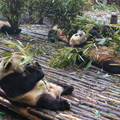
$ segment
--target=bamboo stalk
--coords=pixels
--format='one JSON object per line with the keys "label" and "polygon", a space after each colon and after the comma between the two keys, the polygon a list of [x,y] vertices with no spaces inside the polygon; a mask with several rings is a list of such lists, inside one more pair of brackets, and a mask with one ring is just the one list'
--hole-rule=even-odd
{"label": "bamboo stalk", "polygon": [[[27,117],[28,119],[30,119],[30,120],[40,120],[40,118],[44,118],[49,120],[57,120],[52,117],[52,116],[43,113],[44,112],[38,111],[30,107],[27,107],[27,109],[22,106],[16,106],[12,104],[7,99],[4,99],[7,98],[7,97],[2,90],[2,89],[0,89],[0,96],[2,96],[2,97],[0,97],[0,104],[8,108],[9,109],[21,115]],[[2,97],[4,97],[3,99]]]}
{"label": "bamboo stalk", "polygon": [[70,120],[82,120],[82,119],[75,117],[71,115],[63,114],[65,113],[61,113],[58,115],[66,118]]}
{"label": "bamboo stalk", "polygon": [[47,120],[58,120],[58,119],[54,117],[47,114],[42,113],[44,112],[38,111],[29,107],[27,109],[29,113],[33,115],[41,118]]}
{"label": "bamboo stalk", "polygon": [[[78,108],[81,109],[86,110],[88,113],[88,111],[94,113],[95,110],[99,111],[100,112],[100,116],[98,116],[98,120],[101,120],[99,119],[104,120],[110,120],[108,119],[113,120],[119,120],[119,117],[117,115],[113,114],[110,113],[110,114],[106,112],[103,111],[105,110],[96,109],[93,107],[91,109],[91,107],[79,104]],[[96,116],[94,115],[96,114],[92,115],[92,116]],[[96,117],[96,119],[97,119],[97,118]]]}
{"label": "bamboo stalk", "polygon": [[120,113],[113,110],[109,108],[106,108],[97,104],[98,105],[94,104],[93,104],[89,102],[81,100],[81,102],[80,102],[82,105],[86,105],[90,107],[93,107],[97,109],[105,111],[109,113],[115,114],[117,118],[119,115],[120,117]]}
{"label": "bamboo stalk", "polygon": [[16,106],[12,104],[7,100],[1,97],[0,98],[0,104],[8,109],[13,111],[31,120],[41,120],[41,119],[29,113],[28,112],[25,108],[18,106]]}
{"label": "bamboo stalk", "polygon": [[118,100],[113,99],[99,94],[96,94],[96,95],[109,101],[114,101],[112,102],[119,103],[120,105],[120,101]]}

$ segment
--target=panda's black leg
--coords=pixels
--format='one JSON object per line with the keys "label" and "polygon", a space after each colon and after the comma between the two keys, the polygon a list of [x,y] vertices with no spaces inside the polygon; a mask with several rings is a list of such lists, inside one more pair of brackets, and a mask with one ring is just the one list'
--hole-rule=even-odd
{"label": "panda's black leg", "polygon": [[68,95],[72,94],[72,93],[74,89],[75,88],[71,85],[64,84],[60,83],[55,83],[58,85],[62,87],[63,89],[63,93],[62,91],[61,95]]}
{"label": "panda's black leg", "polygon": [[72,92],[74,89],[74,87],[70,85],[68,85],[64,86],[66,85],[62,86],[64,88],[62,93],[60,94],[63,95],[67,95],[72,94]]}
{"label": "panda's black leg", "polygon": [[3,25],[5,26],[1,27],[1,31],[2,33],[11,35],[15,33],[14,29],[9,26]]}
{"label": "panda's black leg", "polygon": [[33,66],[33,64],[28,63],[25,68],[27,69],[25,70],[29,73],[31,73],[35,72],[36,68],[38,70],[42,70],[42,69],[39,63],[37,62],[35,62],[35,66]]}
{"label": "panda's black leg", "polygon": [[42,69],[41,65],[37,62],[35,62],[37,69],[42,70]]}
{"label": "panda's black leg", "polygon": [[103,70],[107,71],[107,72],[116,74],[120,74],[120,64],[114,61],[110,60],[106,61],[103,63]]}
{"label": "panda's black leg", "polygon": [[51,95],[47,93],[43,93],[45,94],[42,94],[39,100],[36,105],[38,107],[45,109],[54,110],[52,111],[59,110],[69,110],[70,109],[70,105],[68,101],[66,100],[56,99]]}

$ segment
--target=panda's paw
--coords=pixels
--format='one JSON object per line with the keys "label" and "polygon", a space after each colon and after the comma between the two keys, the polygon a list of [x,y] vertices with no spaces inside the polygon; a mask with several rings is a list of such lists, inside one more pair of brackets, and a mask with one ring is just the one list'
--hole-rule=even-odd
{"label": "panda's paw", "polygon": [[25,66],[26,72],[31,73],[33,73],[35,70],[34,66],[29,63]]}
{"label": "panda's paw", "polygon": [[35,62],[36,68],[42,70],[41,65],[37,62]]}
{"label": "panda's paw", "polygon": [[59,106],[60,104],[60,110],[70,110],[71,106],[70,108],[71,105],[69,101],[67,100],[61,100]]}
{"label": "panda's paw", "polygon": [[66,88],[67,90],[65,91],[68,91],[68,94],[71,94],[74,89],[75,88],[71,85]]}
{"label": "panda's paw", "polygon": [[67,95],[72,94],[72,93],[74,89],[74,87],[70,85],[65,87],[64,88],[64,92],[63,90],[62,95]]}

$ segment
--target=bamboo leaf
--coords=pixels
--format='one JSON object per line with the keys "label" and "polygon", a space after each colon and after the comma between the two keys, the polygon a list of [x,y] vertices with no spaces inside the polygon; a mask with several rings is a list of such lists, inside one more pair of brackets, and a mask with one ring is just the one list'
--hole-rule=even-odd
{"label": "bamboo leaf", "polygon": [[79,54],[78,53],[78,57],[83,61],[84,61],[83,57]]}
{"label": "bamboo leaf", "polygon": [[2,40],[2,43],[10,45],[16,46],[16,43],[12,41],[8,40]]}
{"label": "bamboo leaf", "polygon": [[4,115],[6,113],[4,112],[0,112],[0,115]]}
{"label": "bamboo leaf", "polygon": [[22,41],[21,43],[18,39],[17,42],[18,42],[20,46],[24,47],[22,43]]}
{"label": "bamboo leaf", "polygon": [[92,64],[92,60],[90,60],[85,67],[87,70]]}
{"label": "bamboo leaf", "polygon": [[8,47],[13,48],[16,46],[14,45],[8,45]]}
{"label": "bamboo leaf", "polygon": [[12,53],[7,51],[3,51],[2,54],[2,55],[8,57],[6,56],[11,56],[12,54]]}
{"label": "bamboo leaf", "polygon": [[39,87],[43,87],[44,85],[44,83],[43,83],[39,85]]}
{"label": "bamboo leaf", "polygon": [[10,58],[10,56],[6,56],[8,57],[1,57],[0,60],[4,60],[5,59]]}

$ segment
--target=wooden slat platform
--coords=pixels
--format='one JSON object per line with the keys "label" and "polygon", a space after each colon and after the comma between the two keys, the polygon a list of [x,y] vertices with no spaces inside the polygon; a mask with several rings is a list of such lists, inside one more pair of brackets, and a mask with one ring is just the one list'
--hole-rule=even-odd
{"label": "wooden slat platform", "polygon": [[[71,111],[59,111],[55,112],[47,110],[43,110],[37,111],[39,113],[39,117],[35,114],[39,119],[47,115],[49,116],[45,119],[53,120],[120,120],[120,75],[109,75],[104,71],[100,71],[102,70],[93,66],[87,70],[76,68],[70,68],[62,69],[49,67],[49,62],[51,61],[50,56],[49,54],[42,54],[41,56],[33,58],[35,59],[41,64],[45,73],[45,79],[54,81],[59,81],[59,82],[73,85],[75,89],[72,95],[67,96],[63,96],[63,99],[66,99],[70,101],[71,105]],[[46,43],[45,39],[41,35],[35,34],[31,33],[27,31],[27,35],[32,35],[38,39],[35,40],[39,43],[36,44],[42,43]],[[23,37],[19,38],[20,37],[12,37],[12,40],[19,40],[24,43],[31,42],[29,43],[34,42],[35,41],[31,41],[23,39]],[[9,50],[11,49],[3,45],[0,45],[0,50]],[[1,41],[4,38],[0,38]],[[30,112],[32,113],[32,108]],[[24,36],[26,36],[25,33]],[[1,101],[0,104],[2,104]],[[51,45],[52,47],[52,42]]]}

